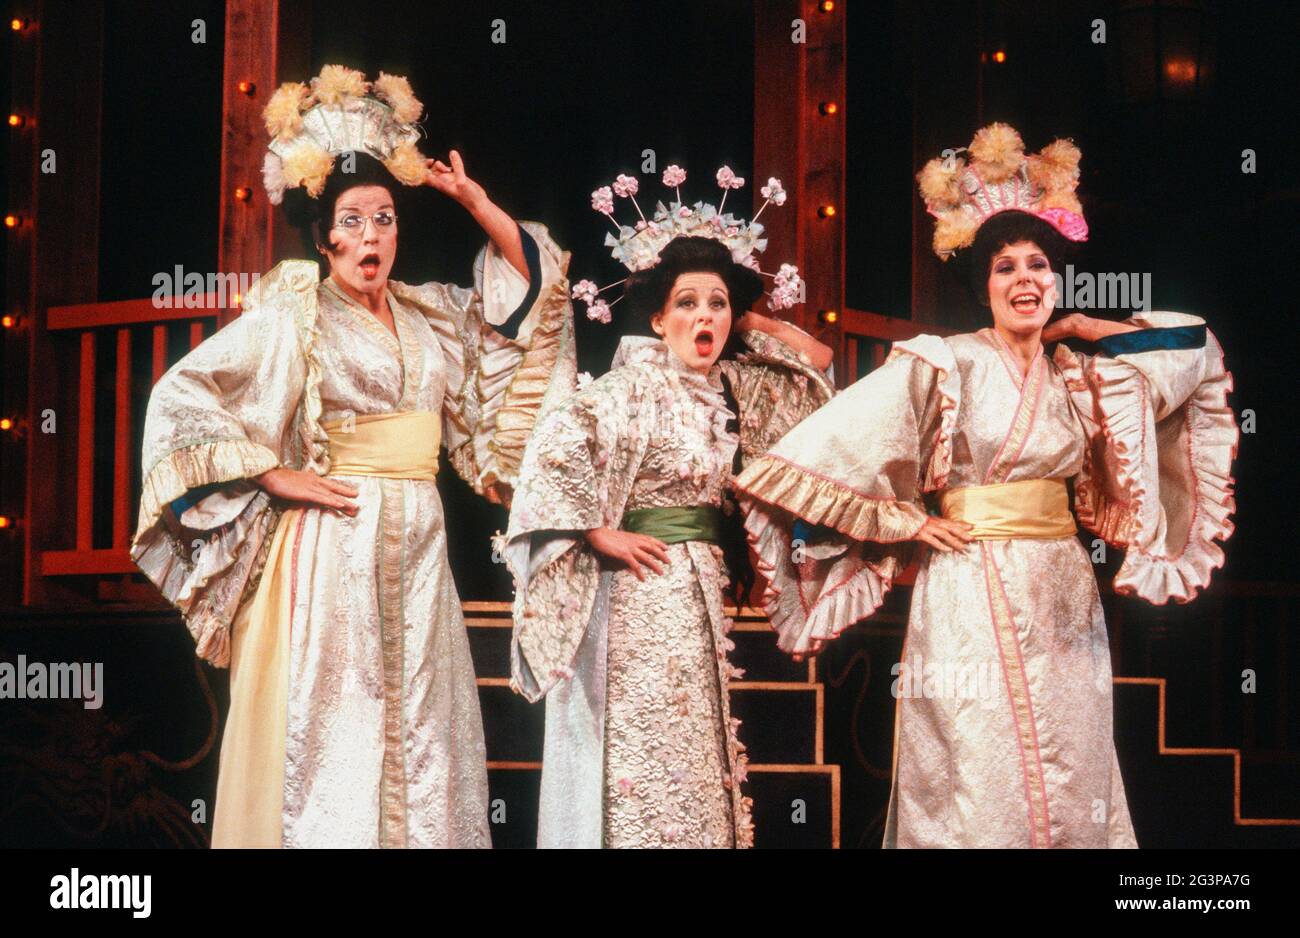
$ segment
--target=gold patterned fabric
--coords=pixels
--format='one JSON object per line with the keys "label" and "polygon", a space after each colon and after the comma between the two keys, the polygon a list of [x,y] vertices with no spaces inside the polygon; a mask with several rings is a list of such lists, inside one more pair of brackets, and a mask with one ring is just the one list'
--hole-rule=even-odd
{"label": "gold patterned fabric", "polygon": [[[1154,602],[1191,598],[1222,554],[1212,539],[1228,537],[1235,424],[1223,398],[1230,383],[1212,335],[1204,348],[1135,353],[1111,360],[1058,349],[1053,359],[1041,353],[1023,374],[996,332],[921,337],[897,344],[887,362],[792,431],[737,479],[750,538],[770,583],[764,598],[783,648],[803,652],[815,640],[830,639],[876,610],[916,544],[907,542],[926,521],[925,495],[938,493],[951,517],[968,510],[980,520],[1013,521],[1036,504],[1042,516],[1030,537],[1010,529],[946,553],[919,546],[920,560],[897,682],[895,769],[884,845],[939,847],[1115,847],[1136,845],[1114,749],[1108,641],[1092,563],[1060,515],[1061,480],[1074,479],[1080,522],[1130,549],[1116,584]],[[1201,320],[1175,313],[1149,313],[1134,321],[1145,327],[1185,326]],[[797,545],[788,534],[794,517],[822,526]],[[1011,505],[1006,493],[1035,494]]]}
{"label": "gold patterned fabric", "polygon": [[[744,847],[752,844],[749,800],[742,792],[747,763],[736,720],[730,716],[727,683],[740,673],[728,662],[730,621],[722,614],[726,572],[720,547],[696,539],[670,544],[666,572],[640,580],[628,570],[603,571],[580,532],[599,527],[618,528],[628,511],[696,506],[721,507],[736,450],[755,452],[832,396],[827,378],[799,361],[790,349],[754,332],[744,334],[749,352],[702,375],[687,368],[662,341],[624,338],[613,368],[542,421],[525,454],[510,520],[506,557],[516,581],[511,685],[530,700],[547,699],[538,843],[544,847]],[[730,429],[722,382],[725,371],[739,402],[739,435]]]}
{"label": "gold patterned fabric", "polygon": [[[493,248],[479,257],[474,289],[389,282],[395,334],[331,284],[317,281],[315,263],[287,262],[257,282],[240,317],[181,360],[153,389],[145,430],[146,498],[133,552],[138,564],[186,614],[202,653],[220,665],[229,657],[231,621],[254,608],[260,576],[271,576],[287,590],[286,619],[248,624],[249,634],[284,635],[283,655],[241,659],[239,684],[284,686],[282,784],[262,765],[224,771],[216,815],[229,831],[223,812],[249,800],[248,789],[277,788],[281,846],[489,846],[485,752],[476,683],[458,597],[449,567],[443,506],[432,473],[438,438],[475,489],[511,484],[515,473],[499,460],[493,441],[512,393],[522,401],[511,434],[525,432],[525,411],[535,420],[548,395],[566,396],[573,386],[574,362],[564,271],[567,259],[539,226],[523,225],[539,247],[543,283],[514,340],[493,331],[517,294],[499,284],[522,281]],[[246,477],[280,464],[344,479],[358,489],[356,515],[303,507],[290,532],[276,523],[280,508]],[[229,728],[222,749],[239,750],[248,721],[275,722],[255,706]],[[168,503],[192,488],[226,482],[178,516]],[[338,430],[351,425],[362,450],[339,447]],[[384,426],[405,433],[396,446],[383,443]]]}

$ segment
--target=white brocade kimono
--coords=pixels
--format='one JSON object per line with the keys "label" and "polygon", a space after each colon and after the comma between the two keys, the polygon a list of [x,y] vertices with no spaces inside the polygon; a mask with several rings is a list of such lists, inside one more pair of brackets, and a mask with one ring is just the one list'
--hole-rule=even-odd
{"label": "white brocade kimono", "polygon": [[[1232,466],[1237,440],[1221,349],[1199,318],[1175,313],[1146,313],[1131,320],[1146,329],[1098,342],[1106,354],[1084,356],[1059,345],[1052,358],[1040,353],[1024,377],[994,330],[943,338],[927,335],[896,344],[887,362],[796,428],[736,481],[752,544],[770,583],[764,602],[786,650],[803,651],[873,613],[906,561],[912,539],[928,517],[923,495],[959,492],[1056,489],[1069,530],[1063,481],[1073,480],[1075,514],[1081,525],[1127,553],[1113,586],[1154,603],[1191,600],[1224,558],[1218,543],[1232,533]],[[893,784],[884,840],[886,847],[1136,847],[1113,742],[1111,669],[1106,629],[1092,563],[1075,535],[1023,525],[1011,536],[995,533],[959,551],[922,550],[895,692],[897,700]],[[791,516],[815,526],[805,546],[791,553]]]}
{"label": "white brocade kimono", "polygon": [[[397,336],[318,273],[314,261],[286,261],[258,281],[237,318],[177,363],[153,389],[145,425],[145,482],[133,559],[185,615],[200,655],[218,666],[231,663],[231,707],[223,740],[213,836],[215,846],[377,847],[489,847],[485,750],[474,669],[449,561],[442,503],[434,479],[332,472],[328,429],[394,414],[423,416],[432,438],[414,448],[435,453],[438,436],[458,472],[479,492],[512,485],[531,426],[543,407],[570,394],[576,378],[566,276],[567,259],[541,226],[522,223],[531,285],[490,246],[475,262],[475,288],[388,282]],[[279,503],[248,479],[276,466],[309,469],[357,487],[357,515]]]}
{"label": "white brocade kimono", "polygon": [[[705,506],[722,509],[738,444],[743,458],[757,455],[834,393],[829,381],[780,342],[755,331],[742,336],[749,350],[703,374],[690,370],[661,340],[625,337],[611,370],[542,420],[527,448],[511,513],[506,556],[516,582],[511,686],[532,701],[547,697],[538,843],[540,847],[750,847],[750,800],[741,793],[747,759],[729,708],[728,681],[739,674],[728,661],[730,620],[722,612],[727,573],[720,546],[700,539],[668,544],[670,562],[660,576],[647,568],[643,582],[628,570],[603,570],[581,532],[600,527],[620,528],[626,512],[641,509]],[[724,396],[723,381],[728,381],[739,410],[738,433]]]}

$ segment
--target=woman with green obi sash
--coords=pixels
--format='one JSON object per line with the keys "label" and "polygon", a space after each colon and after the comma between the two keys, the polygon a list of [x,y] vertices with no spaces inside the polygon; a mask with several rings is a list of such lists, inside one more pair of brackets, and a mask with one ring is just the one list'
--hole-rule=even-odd
{"label": "woman with green obi sash", "polygon": [[517,584],[511,684],[531,701],[548,698],[538,843],[544,847],[743,847],[752,845],[749,799],[742,794],[746,760],[725,690],[737,672],[727,661],[729,621],[722,608],[729,580],[743,593],[751,578],[738,511],[727,492],[744,459],[762,452],[785,431],[833,396],[824,372],[831,350],[787,324],[748,312],[732,324],[732,309],[747,310],[761,293],[762,281],[717,240],[680,236],[663,248],[658,264],[629,278],[624,301],[648,320],[656,336],[628,336],[620,344],[612,369],[541,420],[521,464],[505,551]]}

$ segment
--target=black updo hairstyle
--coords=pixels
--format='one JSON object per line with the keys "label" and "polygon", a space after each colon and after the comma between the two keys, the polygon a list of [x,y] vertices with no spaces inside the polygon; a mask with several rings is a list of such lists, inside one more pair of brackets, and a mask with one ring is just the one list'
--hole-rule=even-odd
{"label": "black updo hairstyle", "polygon": [[[328,263],[319,250],[332,251],[335,242],[329,237],[334,224],[335,208],[339,196],[349,189],[360,186],[376,185],[384,188],[390,193],[395,213],[400,219],[402,212],[403,186],[378,159],[360,150],[336,155],[333,171],[328,176],[323,190],[318,198],[311,198],[302,186],[286,190],[282,205],[287,219],[299,232],[302,239],[303,249],[308,257],[316,258],[322,267],[322,275],[328,272]],[[353,158],[352,172],[343,172],[348,156]]]}
{"label": "black updo hairstyle", "polygon": [[969,254],[971,290],[982,305],[989,305],[987,287],[991,260],[1004,247],[1027,241],[1036,244],[1048,260],[1053,272],[1063,274],[1066,258],[1072,254],[1072,243],[1063,237],[1052,225],[1029,213],[1011,210],[998,213],[987,220],[979,229]]}
{"label": "black updo hairstyle", "polygon": [[[743,347],[734,324],[763,295],[763,281],[758,273],[734,261],[729,250],[717,240],[693,236],[679,236],[665,246],[655,267],[630,274],[624,286],[624,301],[637,328],[652,335],[651,318],[663,310],[673,286],[682,274],[708,272],[717,274],[726,286],[732,314],[732,327],[720,358],[734,358]],[[743,605],[755,584],[755,574],[750,560],[742,515],[729,490],[724,493],[724,515],[719,542],[730,574],[730,598],[737,607]],[[735,419],[728,422],[728,430],[739,433],[739,406],[733,390],[724,374],[723,379],[724,398]],[[738,445],[733,461],[733,476],[741,471],[741,453]]]}
{"label": "black updo hairstyle", "polygon": [[624,285],[624,301],[627,305],[629,315],[639,331],[652,335],[651,318],[663,310],[673,286],[682,274],[708,272],[717,274],[727,287],[732,316],[732,327],[721,358],[733,358],[740,345],[734,326],[736,321],[745,314],[763,293],[762,278],[758,273],[734,261],[729,250],[718,240],[694,236],[679,236],[670,241],[660,253],[659,263],[647,270],[632,272]]}

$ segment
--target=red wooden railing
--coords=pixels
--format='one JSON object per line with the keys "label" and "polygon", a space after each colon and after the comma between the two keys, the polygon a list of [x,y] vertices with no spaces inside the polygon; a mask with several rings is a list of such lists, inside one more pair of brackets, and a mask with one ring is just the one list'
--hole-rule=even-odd
{"label": "red wooden railing", "polygon": [[[39,550],[39,572],[44,576],[135,573],[128,553],[138,504],[139,470],[134,431],[143,419],[143,413],[134,412],[131,390],[136,364],[132,359],[132,335],[148,330],[150,385],[156,382],[169,367],[168,337],[171,327],[188,325],[188,348],[194,348],[213,330],[222,311],[216,295],[206,295],[202,307],[185,308],[178,297],[171,308],[160,308],[150,299],[51,307],[48,311],[48,328],[53,335],[70,337],[79,347],[77,374],[75,533],[71,546],[46,546]],[[101,465],[96,452],[96,396],[100,378],[97,372],[97,349],[99,341],[114,341],[112,437],[111,465]],[[106,544],[95,542],[96,521],[101,511],[111,511],[111,540]],[[111,471],[111,503],[105,506],[95,500],[96,480]]]}
{"label": "red wooden railing", "polygon": [[839,323],[843,343],[842,356],[836,359],[845,363],[845,371],[838,381],[841,387],[847,386],[883,364],[893,342],[911,338],[921,333],[951,335],[955,330],[932,323],[918,323],[910,320],[854,309],[845,309]]}

